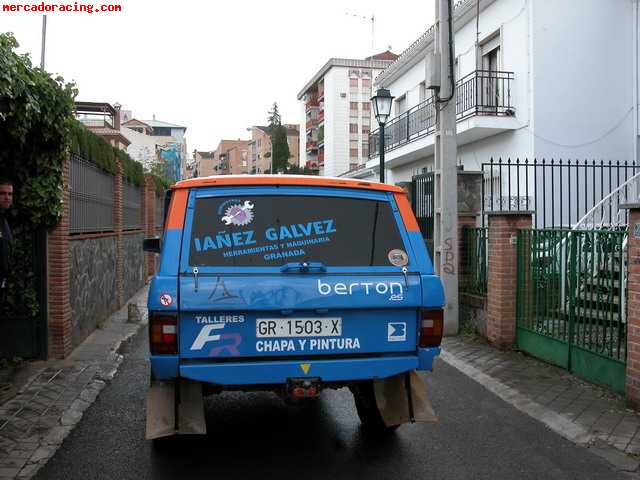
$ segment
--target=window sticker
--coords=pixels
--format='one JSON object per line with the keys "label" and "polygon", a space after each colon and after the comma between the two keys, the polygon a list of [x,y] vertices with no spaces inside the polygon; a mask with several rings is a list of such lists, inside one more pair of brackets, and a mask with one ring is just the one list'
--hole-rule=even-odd
{"label": "window sticker", "polygon": [[173,301],[172,297],[170,294],[166,293],[162,293],[159,298],[160,304],[163,306],[167,307],[172,305]]}
{"label": "window sticker", "polygon": [[400,267],[408,265],[408,255],[404,250],[400,249],[392,249],[388,254],[388,259],[391,264]]}
{"label": "window sticker", "polygon": [[224,202],[227,203],[232,203],[224,210],[224,215],[220,220],[226,225],[244,226],[251,223],[254,217],[253,209],[254,205],[248,200],[242,203]]}

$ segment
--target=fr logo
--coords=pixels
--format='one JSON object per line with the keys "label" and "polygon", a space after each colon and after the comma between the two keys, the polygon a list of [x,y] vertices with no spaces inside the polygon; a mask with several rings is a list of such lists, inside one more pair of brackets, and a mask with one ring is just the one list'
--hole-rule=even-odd
{"label": "fr logo", "polygon": [[208,342],[219,342],[220,344],[209,351],[209,356],[214,357],[224,356],[223,353],[226,352],[228,356],[239,356],[240,353],[237,347],[242,343],[242,336],[238,333],[217,334],[216,331],[224,329],[225,323],[216,323],[203,326],[189,350],[201,350]]}
{"label": "fr logo", "polygon": [[393,322],[388,324],[388,342],[405,341],[406,339],[406,322]]}
{"label": "fr logo", "polygon": [[171,295],[167,294],[168,293],[164,293],[160,295],[160,304],[163,306],[167,307],[171,305],[173,301]]}

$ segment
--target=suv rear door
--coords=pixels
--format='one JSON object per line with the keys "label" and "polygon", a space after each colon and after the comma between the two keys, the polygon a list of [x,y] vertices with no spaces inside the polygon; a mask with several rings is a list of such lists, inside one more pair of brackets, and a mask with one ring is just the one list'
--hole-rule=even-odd
{"label": "suv rear door", "polygon": [[[292,356],[406,352],[416,350],[418,309],[422,302],[421,275],[409,272],[415,259],[392,194],[385,192],[315,187],[225,187],[195,189],[190,192],[183,236],[180,266],[180,354],[182,358]],[[407,262],[407,271],[403,273],[402,262]]]}

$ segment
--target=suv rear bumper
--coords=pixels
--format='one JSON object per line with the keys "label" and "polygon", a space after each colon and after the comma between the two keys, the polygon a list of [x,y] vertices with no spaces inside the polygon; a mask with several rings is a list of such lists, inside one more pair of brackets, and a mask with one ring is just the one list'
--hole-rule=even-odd
{"label": "suv rear bumper", "polygon": [[384,378],[412,370],[433,370],[433,359],[441,352],[439,347],[418,349],[418,355],[408,355],[339,359],[318,359],[310,361],[298,360],[259,361],[224,363],[179,363],[179,356],[151,356],[151,365],[154,378],[165,379],[180,377],[203,382],[221,385],[242,385],[281,384],[286,383],[287,379],[306,376],[319,378],[324,382],[336,382]]}

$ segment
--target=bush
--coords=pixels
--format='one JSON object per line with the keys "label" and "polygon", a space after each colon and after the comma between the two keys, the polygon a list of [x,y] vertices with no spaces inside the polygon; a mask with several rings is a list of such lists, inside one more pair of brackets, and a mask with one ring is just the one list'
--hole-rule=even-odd
{"label": "bush", "polygon": [[10,222],[13,232],[13,271],[20,273],[10,278],[7,303],[4,314],[22,318],[36,318],[39,313],[36,267],[33,255],[37,232],[54,227],[58,222],[63,210],[63,190],[62,165],[70,144],[73,125],[74,98],[77,92],[73,83],[65,83],[61,77],[53,78],[45,71],[32,65],[29,56],[15,53],[18,44],[12,34],[0,34],[0,169],[14,184],[14,205],[10,214]]}

